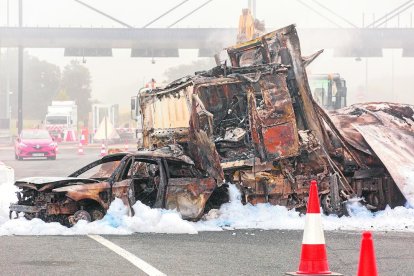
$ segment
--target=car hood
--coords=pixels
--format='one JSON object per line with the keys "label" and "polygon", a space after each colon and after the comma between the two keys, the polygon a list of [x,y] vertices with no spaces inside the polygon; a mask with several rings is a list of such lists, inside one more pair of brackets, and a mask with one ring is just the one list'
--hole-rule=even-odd
{"label": "car hood", "polygon": [[27,145],[43,145],[47,144],[48,145],[54,142],[50,139],[21,139],[21,142]]}
{"label": "car hood", "polygon": [[24,187],[40,191],[43,191],[64,186],[71,185],[78,183],[80,184],[95,183],[99,182],[98,180],[72,177],[30,177],[26,178],[20,179],[15,182],[16,187],[22,188]]}

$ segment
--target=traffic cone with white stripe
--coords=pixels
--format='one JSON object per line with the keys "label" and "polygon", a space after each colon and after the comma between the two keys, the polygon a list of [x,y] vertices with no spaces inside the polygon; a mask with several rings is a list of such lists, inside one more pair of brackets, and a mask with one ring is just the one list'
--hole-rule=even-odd
{"label": "traffic cone with white stripe", "polygon": [[360,259],[358,267],[358,276],[378,276],[374,246],[371,232],[367,231],[362,234],[361,248],[360,253]]}
{"label": "traffic cone with white stripe", "polygon": [[285,275],[343,275],[330,271],[328,263],[321,217],[317,184],[315,180],[312,180],[310,185],[309,198],[307,206],[307,211],[305,221],[305,227],[303,236],[301,258],[298,271],[296,272],[289,272]]}
{"label": "traffic cone with white stripe", "polygon": [[106,154],[106,147],[104,143],[101,144],[100,156],[105,156]]}
{"label": "traffic cone with white stripe", "polygon": [[84,155],[83,144],[80,142],[78,146],[78,155]]}
{"label": "traffic cone with white stripe", "polygon": [[124,151],[126,151],[126,153],[129,149],[128,144],[126,141],[124,144]]}

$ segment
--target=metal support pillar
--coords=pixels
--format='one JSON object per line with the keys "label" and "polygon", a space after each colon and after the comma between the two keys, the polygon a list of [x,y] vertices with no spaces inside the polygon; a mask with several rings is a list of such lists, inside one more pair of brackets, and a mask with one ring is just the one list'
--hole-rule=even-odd
{"label": "metal support pillar", "polygon": [[250,9],[251,13],[255,19],[256,17],[256,0],[248,0],[248,8]]}
{"label": "metal support pillar", "polygon": [[[20,134],[23,128],[23,75],[23,47],[20,45],[18,48],[18,117],[17,122],[18,134]],[[21,29],[22,25],[22,0],[19,0],[19,26]]]}

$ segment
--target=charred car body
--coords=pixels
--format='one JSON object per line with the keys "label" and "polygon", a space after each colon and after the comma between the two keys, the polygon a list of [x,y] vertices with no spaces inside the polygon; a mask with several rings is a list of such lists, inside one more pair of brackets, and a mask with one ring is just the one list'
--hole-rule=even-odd
{"label": "charred car body", "polygon": [[[388,134],[405,132],[403,142],[407,146],[404,160],[410,171],[414,170],[413,149],[408,146],[414,142],[414,127],[413,106],[388,105],[386,111],[375,104],[363,105],[328,114],[315,103],[310,92],[305,67],[323,51],[305,58],[301,54],[296,28],[292,25],[247,42],[225,49],[228,57],[220,66],[178,80],[161,89],[145,90],[138,94],[134,107],[142,127],[142,147],[155,148],[170,144],[180,144],[194,161],[197,168],[206,171],[219,182],[223,180],[237,184],[241,191],[245,202],[256,203],[266,202],[283,205],[292,208],[301,208],[306,205],[310,179],[318,179],[322,207],[326,213],[343,213],[343,201],[355,196],[361,196],[365,198],[369,207],[374,210],[381,209],[388,205],[394,206],[403,204],[406,199],[414,203],[414,196],[409,192],[407,179],[393,172],[374,147],[379,143],[367,137],[378,131],[383,131],[384,139],[401,145],[401,138]],[[391,116],[380,119],[376,118],[385,111]],[[394,155],[405,149],[394,145]]]}
{"label": "charred car body", "polygon": [[102,219],[110,204],[115,198],[120,198],[130,209],[131,215],[133,212],[132,205],[138,200],[151,207],[177,209],[185,219],[196,220],[203,215],[207,200],[216,188],[216,181],[205,173],[195,168],[192,159],[182,154],[181,148],[172,146],[152,151],[141,151],[133,153],[118,153],[106,156],[84,167],[65,178],[46,178],[36,177],[19,180],[14,184],[21,189],[17,194],[18,202],[10,205],[10,215],[23,213],[27,219],[38,218],[48,222],[56,221],[66,225],[72,225],[81,219],[92,221]]}

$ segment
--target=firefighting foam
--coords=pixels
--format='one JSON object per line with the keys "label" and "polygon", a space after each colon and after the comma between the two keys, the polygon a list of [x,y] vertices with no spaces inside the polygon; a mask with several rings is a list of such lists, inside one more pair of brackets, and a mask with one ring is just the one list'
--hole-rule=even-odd
{"label": "firefighting foam", "polygon": [[[276,206],[268,204],[246,205],[242,204],[239,190],[233,185],[229,185],[230,201],[222,205],[220,209],[211,211],[204,219],[198,222],[190,222],[182,219],[180,214],[174,210],[152,209],[138,201],[133,207],[135,212],[134,216],[128,216],[128,208],[118,199],[113,201],[105,217],[101,220],[92,222],[80,221],[74,226],[70,228],[64,226],[56,222],[47,223],[39,219],[28,220],[23,218],[8,220],[8,205],[14,198],[15,188],[12,181],[0,184],[0,235],[75,235],[98,234],[111,234],[124,235],[147,232],[154,233],[177,233],[196,234],[202,231],[218,231],[240,229],[262,229],[266,230],[279,229],[303,229],[305,217],[298,212],[282,206]],[[401,231],[414,232],[414,209],[402,207],[397,207],[393,209],[387,207],[385,210],[373,213],[357,202],[348,204],[349,217],[323,216],[323,225],[325,230],[360,230],[369,229],[375,231]]]}

